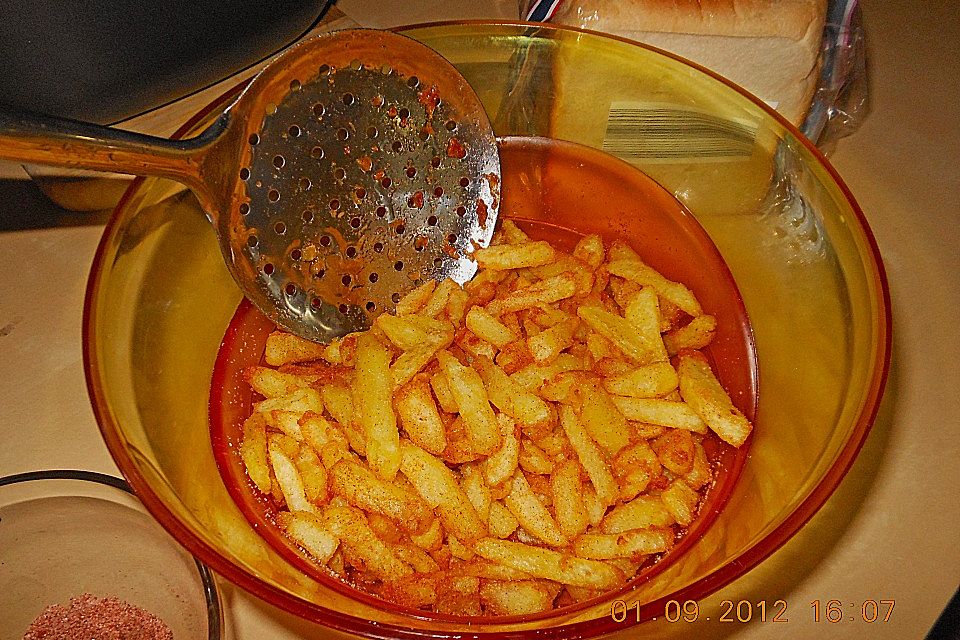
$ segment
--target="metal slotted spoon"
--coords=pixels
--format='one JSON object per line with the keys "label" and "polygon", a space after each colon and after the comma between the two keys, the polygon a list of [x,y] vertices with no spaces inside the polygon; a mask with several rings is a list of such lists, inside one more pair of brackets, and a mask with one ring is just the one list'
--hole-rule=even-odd
{"label": "metal slotted spoon", "polygon": [[489,120],[475,92],[451,64],[434,51],[402,35],[371,30],[331,32],[297,44],[272,61],[214,123],[194,139],[171,141],[82,123],[0,112],[0,159],[171,178],[191,187],[215,229],[226,264],[245,295],[276,324],[305,338],[321,342],[368,327],[376,314],[393,309],[403,294],[428,279],[452,278],[462,284],[477,270],[468,254],[490,242],[499,206],[500,165],[497,144]]}

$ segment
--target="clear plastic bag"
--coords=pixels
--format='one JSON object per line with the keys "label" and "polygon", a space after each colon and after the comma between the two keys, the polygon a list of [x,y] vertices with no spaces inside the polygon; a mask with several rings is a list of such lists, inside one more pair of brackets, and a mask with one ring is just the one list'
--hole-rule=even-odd
{"label": "clear plastic bag", "polygon": [[806,136],[827,152],[833,149],[839,139],[855,132],[869,112],[869,97],[866,60],[866,38],[861,15],[857,0],[830,0],[823,36],[821,77],[812,101],[810,110],[801,129]]}
{"label": "clear plastic bag", "polygon": [[[820,77],[807,115],[800,130],[823,151],[828,152],[834,148],[838,140],[855,132],[869,112],[869,99],[866,58],[866,37],[857,0],[828,0],[821,50],[821,66]],[[519,0],[520,18],[531,21],[549,22],[561,7],[566,14],[577,13],[577,7],[571,7],[567,0]]]}

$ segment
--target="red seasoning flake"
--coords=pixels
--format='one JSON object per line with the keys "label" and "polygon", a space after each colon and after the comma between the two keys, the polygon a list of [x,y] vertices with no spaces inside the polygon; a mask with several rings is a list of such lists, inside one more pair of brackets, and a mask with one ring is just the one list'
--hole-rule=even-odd
{"label": "red seasoning flake", "polygon": [[143,609],[120,600],[115,597],[99,598],[88,593],[71,599],[69,605],[63,606],[58,604],[49,606],[36,618],[25,633],[22,640],[173,640],[173,635],[169,627],[159,618]]}
{"label": "red seasoning flake", "polygon": [[446,244],[442,246],[442,251],[450,257],[455,259],[459,257],[459,252],[457,248],[452,244]]}
{"label": "red seasoning flake", "polygon": [[492,204],[495,209],[499,207],[499,178],[497,174],[493,173],[489,173],[484,175],[488,182],[492,198]]}
{"label": "red seasoning flake", "polygon": [[418,94],[418,100],[424,107],[427,113],[427,119],[432,118],[433,113],[439,102],[439,93],[437,88],[435,85],[431,85],[428,89],[421,90]]}
{"label": "red seasoning flake", "polygon": [[462,143],[456,138],[451,138],[448,144],[447,150],[446,152],[448,157],[452,157],[461,159],[465,157],[466,153],[466,150]]}
{"label": "red seasoning flake", "polygon": [[477,202],[477,207],[478,221],[481,228],[485,229],[488,216],[488,208],[486,202],[478,197]]}
{"label": "red seasoning flake", "polygon": [[418,191],[413,194],[410,200],[410,206],[419,209],[423,207],[424,200],[423,191]]}
{"label": "red seasoning flake", "polygon": [[369,172],[372,167],[372,159],[368,156],[363,156],[356,161],[361,170],[365,172]]}

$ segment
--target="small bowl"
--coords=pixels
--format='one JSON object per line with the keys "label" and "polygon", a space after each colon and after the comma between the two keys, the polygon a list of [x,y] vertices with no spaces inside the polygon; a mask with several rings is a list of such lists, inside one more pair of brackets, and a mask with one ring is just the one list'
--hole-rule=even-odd
{"label": "small bowl", "polygon": [[[247,519],[226,488],[212,451],[207,409],[218,348],[243,296],[226,271],[215,237],[192,195],[184,192],[152,205],[168,180],[136,180],[108,223],[91,271],[84,313],[84,364],[94,412],[112,457],[151,513],[181,543],[225,578],[282,609],[334,629],[374,638],[592,637],[642,624],[648,634],[666,633],[665,608],[687,600],[698,601],[740,577],[743,592],[764,593],[762,572],[747,573],[792,537],[832,494],[855,459],[875,417],[886,378],[891,348],[890,299],[882,263],[867,221],[841,178],[809,140],[762,102],[726,80],[676,57],[635,42],[586,31],[533,24],[448,23],[413,27],[402,30],[447,57],[477,90],[499,136],[539,136],[578,143],[620,156],[652,177],[695,216],[724,260],[742,296],[757,348],[759,401],[749,452],[725,505],[695,545],[657,575],[622,594],[607,594],[584,608],[507,621],[442,620],[403,611],[388,603],[364,601],[305,574],[278,552]],[[179,135],[193,136],[231,100],[228,94],[197,116]],[[629,216],[631,211],[609,210],[606,217]]]}
{"label": "small bowl", "polygon": [[222,618],[219,594],[211,572],[166,533],[148,513],[123,479],[88,471],[50,470],[0,477],[0,549],[4,550],[0,570],[0,619],[0,640],[20,640],[31,623],[51,604],[67,605],[70,599],[88,593],[100,598],[114,597],[148,611],[166,623],[177,640],[219,640],[222,636]]}

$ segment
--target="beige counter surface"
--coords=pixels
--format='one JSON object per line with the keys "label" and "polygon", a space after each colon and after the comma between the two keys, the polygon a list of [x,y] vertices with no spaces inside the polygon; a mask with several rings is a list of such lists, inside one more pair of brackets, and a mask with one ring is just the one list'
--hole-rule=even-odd
{"label": "beige counter surface", "polygon": [[[701,610],[721,613],[720,600],[787,601],[786,624],[708,622],[663,624],[655,629],[666,637],[767,639],[772,638],[923,638],[960,583],[960,365],[960,319],[960,168],[960,64],[953,49],[960,40],[960,23],[950,3],[867,0],[862,4],[869,40],[872,111],[859,132],[841,142],[831,159],[863,207],[883,254],[892,294],[894,326],[893,363],[879,417],[855,465],[830,500],[801,532],[752,572],[761,576],[762,592],[735,582],[700,604]],[[100,438],[88,401],[81,365],[80,321],[86,277],[102,227],[73,216],[47,228],[0,231],[0,448],[0,475],[45,468],[73,468],[118,473]],[[230,637],[240,640],[326,638],[330,633],[264,604],[221,579]],[[384,26],[414,19],[511,15],[515,3],[491,2],[488,14],[467,2],[418,2],[419,9],[391,16],[393,9],[372,13],[370,0],[344,0],[337,6],[363,25]],[[889,622],[814,622],[811,600],[852,602],[895,600]],[[14,229],[13,220],[35,205],[29,185],[0,185],[0,229]],[[644,626],[643,638],[655,630]]]}

